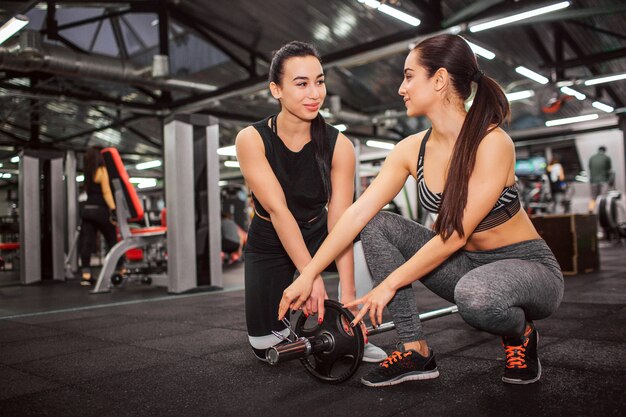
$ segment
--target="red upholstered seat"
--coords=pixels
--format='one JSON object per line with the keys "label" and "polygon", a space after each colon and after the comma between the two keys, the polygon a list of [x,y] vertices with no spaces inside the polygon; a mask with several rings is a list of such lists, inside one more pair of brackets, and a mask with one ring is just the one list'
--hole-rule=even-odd
{"label": "red upholstered seat", "polygon": [[0,250],[5,251],[12,251],[20,249],[20,243],[16,242],[8,242],[4,243],[0,243]]}

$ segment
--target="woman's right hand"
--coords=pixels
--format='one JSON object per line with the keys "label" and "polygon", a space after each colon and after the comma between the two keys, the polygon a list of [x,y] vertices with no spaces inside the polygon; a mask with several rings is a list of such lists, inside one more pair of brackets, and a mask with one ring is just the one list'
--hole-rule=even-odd
{"label": "woman's right hand", "polygon": [[307,316],[317,314],[318,316],[318,322],[321,323],[324,317],[324,301],[328,298],[322,276],[318,276],[314,281],[311,293],[309,297],[306,301],[302,308],[303,313]]}

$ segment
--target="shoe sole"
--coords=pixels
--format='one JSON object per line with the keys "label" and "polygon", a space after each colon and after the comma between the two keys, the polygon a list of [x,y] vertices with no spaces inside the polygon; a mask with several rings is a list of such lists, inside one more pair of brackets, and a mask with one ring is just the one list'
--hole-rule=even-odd
{"label": "shoe sole", "polygon": [[362,360],[362,362],[371,363],[375,363],[373,364],[380,363],[386,359],[388,357],[380,358],[381,359],[375,358],[369,358],[363,357]]}
{"label": "shoe sole", "polygon": [[536,382],[540,379],[541,375],[541,365],[539,359],[538,360],[538,371],[537,375],[534,379],[528,380],[512,379],[510,378],[502,377],[502,381],[506,383],[511,384],[521,385],[530,384]]}
{"label": "shoe sole", "polygon": [[391,380],[373,383],[362,378],[361,383],[367,386],[373,387],[390,386],[399,384],[404,382],[416,380],[425,380],[434,379],[440,376],[438,370],[434,370],[436,371],[432,371],[421,373],[415,373],[401,376]]}

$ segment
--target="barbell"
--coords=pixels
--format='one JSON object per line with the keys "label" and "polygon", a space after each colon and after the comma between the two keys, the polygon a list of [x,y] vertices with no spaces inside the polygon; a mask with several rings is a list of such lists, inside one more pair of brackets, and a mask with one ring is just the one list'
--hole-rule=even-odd
{"label": "barbell", "polygon": [[[350,323],[354,320],[354,315],[337,301],[325,300],[325,312],[324,321],[320,324],[315,317],[307,318],[304,314],[300,314],[291,332],[292,338],[285,338],[278,333],[274,334],[285,339],[283,342],[267,350],[266,357],[269,363],[273,365],[295,359],[299,359],[307,371],[316,378],[331,384],[340,383],[350,378],[357,371],[363,357],[365,343],[361,326],[350,327]],[[419,315],[420,321],[426,321],[453,314],[459,311],[456,305],[424,313]],[[367,327],[367,335],[374,335],[395,329],[395,323],[387,322],[375,327]]]}

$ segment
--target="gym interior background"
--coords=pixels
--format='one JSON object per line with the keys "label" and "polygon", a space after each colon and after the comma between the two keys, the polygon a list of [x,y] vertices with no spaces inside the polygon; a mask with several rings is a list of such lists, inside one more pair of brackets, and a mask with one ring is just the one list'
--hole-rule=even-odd
{"label": "gym interior background", "polygon": [[[526,1],[494,0],[334,0],[320,1],[187,0],[69,1],[1,1],[0,6],[0,339],[0,409],[3,415],[244,415],[347,415],[464,414],[621,415],[625,405],[622,377],[626,352],[626,299],[624,243],[626,236],[625,190],[626,4],[616,0]],[[356,377],[338,386],[325,385],[307,375],[297,361],[271,368],[259,366],[247,353],[243,307],[243,270],[239,254],[220,251],[220,211],[230,212],[244,238],[251,211],[232,143],[238,130],[278,110],[267,90],[267,74],[272,51],[291,39],[314,43],[322,55],[328,91],[322,115],[353,141],[358,155],[356,194],[366,188],[395,142],[428,126],[427,119],[407,118],[398,91],[404,59],[411,45],[437,32],[461,34],[475,51],[481,69],[500,83],[511,103],[512,118],[506,128],[516,145],[518,184],[524,205],[560,262],[566,277],[566,295],[559,313],[544,322],[545,377],[540,384],[518,390],[498,385],[491,374],[503,359],[488,336],[472,330],[456,315],[431,321],[424,326],[442,356],[441,367],[446,375],[434,382],[373,392],[360,386]],[[136,210],[146,210],[137,223],[148,232],[128,238],[125,273],[116,272],[102,249],[93,261],[102,268],[94,288],[79,287],[76,232],[83,177],[82,157],[87,146],[115,147],[138,196]],[[588,160],[603,145],[613,162],[614,180],[590,214]],[[385,208],[426,224],[433,221],[417,205],[415,181],[409,180],[400,194]],[[556,205],[545,169],[552,157],[559,159],[565,171],[566,194]],[[374,335],[376,343],[391,351],[394,334]],[[439,307],[441,302],[415,286],[426,307]],[[336,277],[328,276],[330,298]]]}

